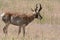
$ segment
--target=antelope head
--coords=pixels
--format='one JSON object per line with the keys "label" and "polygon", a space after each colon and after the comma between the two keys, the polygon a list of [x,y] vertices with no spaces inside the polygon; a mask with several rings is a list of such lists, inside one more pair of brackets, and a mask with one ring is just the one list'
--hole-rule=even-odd
{"label": "antelope head", "polygon": [[34,12],[32,13],[35,14],[35,18],[37,18],[41,20],[42,18],[41,13],[40,15],[41,8],[42,10],[41,4],[36,4],[36,5],[35,9],[31,9],[33,8],[30,9]]}

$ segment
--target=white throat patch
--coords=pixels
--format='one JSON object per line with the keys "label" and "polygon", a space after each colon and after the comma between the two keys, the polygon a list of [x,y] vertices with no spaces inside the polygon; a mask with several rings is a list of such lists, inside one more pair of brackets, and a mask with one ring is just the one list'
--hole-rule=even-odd
{"label": "white throat patch", "polygon": [[4,13],[2,13],[1,16],[2,17],[6,14]]}
{"label": "white throat patch", "polygon": [[35,14],[35,11],[32,13]]}

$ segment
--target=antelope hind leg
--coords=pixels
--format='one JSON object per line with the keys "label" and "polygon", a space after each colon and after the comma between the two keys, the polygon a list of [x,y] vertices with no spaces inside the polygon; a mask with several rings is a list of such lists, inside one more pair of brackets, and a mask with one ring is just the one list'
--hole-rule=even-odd
{"label": "antelope hind leg", "polygon": [[8,23],[4,26],[3,31],[6,35],[7,33],[7,29],[9,25],[9,23]]}

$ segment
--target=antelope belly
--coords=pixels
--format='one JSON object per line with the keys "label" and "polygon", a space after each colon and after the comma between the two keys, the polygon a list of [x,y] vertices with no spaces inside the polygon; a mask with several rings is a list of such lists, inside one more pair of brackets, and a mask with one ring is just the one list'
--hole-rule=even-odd
{"label": "antelope belly", "polygon": [[18,17],[13,17],[11,20],[11,24],[16,25],[23,25],[25,22],[22,18]]}

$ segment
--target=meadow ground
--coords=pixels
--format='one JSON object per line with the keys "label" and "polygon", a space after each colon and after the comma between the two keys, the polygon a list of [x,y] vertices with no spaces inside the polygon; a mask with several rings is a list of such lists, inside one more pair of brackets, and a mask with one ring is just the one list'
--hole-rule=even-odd
{"label": "meadow ground", "polygon": [[26,13],[31,13],[31,8],[33,8],[34,10],[36,3],[41,3],[42,7],[42,9],[40,13],[42,15],[43,19],[41,20],[36,19],[32,22],[26,27],[26,34],[25,38],[23,38],[22,33],[22,31],[18,38],[17,39],[18,27],[17,26],[11,25],[9,26],[8,30],[8,34],[5,38],[5,36],[2,29],[3,29],[4,25],[5,25],[3,21],[2,21],[0,16],[0,40],[59,40],[60,38],[60,0],[0,0],[0,15],[1,13],[1,12],[8,11],[12,12],[13,10],[13,12]]}

